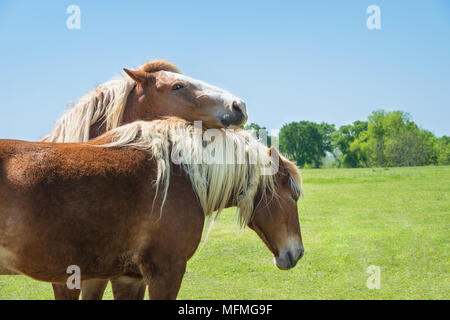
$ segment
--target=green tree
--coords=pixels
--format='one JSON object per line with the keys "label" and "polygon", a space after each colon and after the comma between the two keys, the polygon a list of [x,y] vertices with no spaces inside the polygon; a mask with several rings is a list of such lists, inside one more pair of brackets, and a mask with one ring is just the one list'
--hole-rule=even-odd
{"label": "green tree", "polygon": [[340,127],[339,130],[335,131],[332,138],[335,146],[338,150],[340,154],[338,155],[335,151],[335,157],[339,167],[363,167],[367,166],[367,160],[365,156],[361,151],[354,143],[355,140],[359,139],[362,133],[367,131],[368,126],[368,122],[359,120],[354,122],[350,125],[345,125]]}
{"label": "green tree", "polygon": [[[255,123],[251,123],[245,126],[245,130],[254,130],[256,134],[256,138],[259,139],[261,139],[263,143],[268,143],[266,144],[269,148],[271,145],[271,137],[266,127],[262,127]],[[265,131],[265,137],[262,137],[260,133],[262,132]],[[267,139],[266,140],[266,141],[263,140]]]}
{"label": "green tree", "polygon": [[410,116],[407,112],[399,111],[387,112],[383,110],[375,110],[369,118],[368,127],[366,132],[361,133],[359,137],[350,145],[350,149],[354,151],[358,150],[367,160],[368,166],[417,166],[437,163],[436,139],[431,132],[421,129],[412,121]]}
{"label": "green tree", "polygon": [[434,155],[433,150],[435,139],[431,132],[419,129],[415,124],[410,123],[397,131],[391,133],[386,140],[385,155],[386,165],[395,167],[402,166],[420,166],[437,163],[436,158]]}
{"label": "green tree", "polygon": [[311,165],[317,168],[322,164],[322,160],[325,156],[327,151],[332,153],[333,147],[331,137],[335,129],[333,125],[325,123],[318,124],[310,121],[303,121],[299,122],[292,122],[283,126],[279,136],[280,151],[293,160],[301,167],[307,165]]}
{"label": "green tree", "polygon": [[440,165],[450,165],[450,137],[446,136],[437,139],[436,143],[437,157],[437,164]]}

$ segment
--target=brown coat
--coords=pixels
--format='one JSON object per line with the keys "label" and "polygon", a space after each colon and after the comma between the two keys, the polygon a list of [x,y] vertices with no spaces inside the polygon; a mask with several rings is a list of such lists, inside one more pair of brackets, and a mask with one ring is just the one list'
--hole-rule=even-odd
{"label": "brown coat", "polygon": [[[176,248],[178,254],[188,258],[192,256],[199,243],[204,220],[204,215],[185,174],[178,168],[174,168],[166,204],[159,219],[160,212],[157,205],[152,209],[152,204],[155,193],[151,183],[155,178],[154,164],[148,153],[130,147],[118,149],[96,147],[89,145],[33,143],[5,140],[0,142],[0,250],[7,252],[3,266],[40,280],[64,283],[68,277],[66,270],[70,264],[81,267],[82,279],[99,278],[105,279],[126,274],[140,274],[138,267],[139,258],[148,254],[165,257],[164,247]],[[189,226],[189,232],[175,234],[169,230]],[[176,216],[175,208],[186,208],[185,212]],[[173,193],[175,189],[183,191],[182,197]]]}

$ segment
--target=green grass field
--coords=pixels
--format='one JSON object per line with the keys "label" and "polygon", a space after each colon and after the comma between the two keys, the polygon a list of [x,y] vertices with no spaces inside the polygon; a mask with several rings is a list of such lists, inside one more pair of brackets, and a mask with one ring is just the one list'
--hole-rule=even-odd
{"label": "green grass field", "polygon": [[[299,202],[301,227],[306,254],[296,267],[289,271],[280,271],[273,264],[270,252],[250,229],[240,230],[233,210],[226,211],[218,220],[205,247],[190,260],[178,299],[450,299],[449,263],[450,225],[450,167],[424,167],[419,168],[364,169],[337,169],[303,170],[304,186],[304,198]],[[0,299],[52,299],[51,285],[19,276],[0,276]],[[365,269],[372,264],[381,267],[381,288],[369,290],[366,285],[368,274]],[[113,299],[109,286],[105,298]]]}

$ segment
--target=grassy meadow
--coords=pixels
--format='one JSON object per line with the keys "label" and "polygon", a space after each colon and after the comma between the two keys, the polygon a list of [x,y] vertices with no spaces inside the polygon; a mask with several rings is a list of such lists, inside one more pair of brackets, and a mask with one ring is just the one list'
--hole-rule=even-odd
{"label": "grassy meadow", "polygon": [[[450,299],[450,259],[449,255],[450,243],[450,167],[421,167],[377,169],[335,169],[303,170],[304,188],[304,198],[299,201],[301,227],[306,254],[294,269],[280,272],[273,264],[270,252],[250,229],[240,230],[233,210],[228,210],[218,219],[205,246],[190,260],[178,299]],[[53,299],[50,284],[37,282],[22,276],[0,276],[0,299]],[[365,269],[371,265],[379,266],[381,270],[381,289],[367,289],[366,282],[369,276]],[[104,298],[113,299],[109,286]]]}

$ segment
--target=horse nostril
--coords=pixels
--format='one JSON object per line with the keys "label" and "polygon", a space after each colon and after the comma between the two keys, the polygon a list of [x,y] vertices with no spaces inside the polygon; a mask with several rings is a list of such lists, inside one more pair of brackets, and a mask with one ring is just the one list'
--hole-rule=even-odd
{"label": "horse nostril", "polygon": [[241,113],[243,113],[241,104],[239,102],[235,101],[232,104],[232,108],[234,112]]}
{"label": "horse nostril", "polygon": [[291,252],[289,251],[288,250],[287,254],[289,262],[289,263],[291,267],[295,265],[296,261],[293,256]]}

